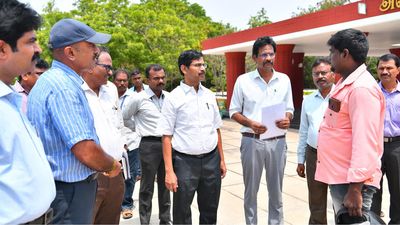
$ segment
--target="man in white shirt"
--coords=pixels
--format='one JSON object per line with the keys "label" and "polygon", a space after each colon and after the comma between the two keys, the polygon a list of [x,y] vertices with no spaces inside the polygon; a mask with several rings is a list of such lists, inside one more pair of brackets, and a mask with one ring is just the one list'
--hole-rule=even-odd
{"label": "man in white shirt", "polygon": [[286,115],[282,119],[275,121],[277,127],[283,129],[288,129],[293,115],[293,104],[291,86],[289,77],[285,74],[275,71],[273,67],[276,49],[276,44],[271,37],[266,36],[258,38],[253,45],[252,56],[257,65],[257,69],[251,72],[239,76],[235,84],[232,99],[230,105],[230,117],[242,125],[241,131],[242,135],[241,148],[241,156],[243,171],[245,189],[244,198],[244,205],[246,224],[257,224],[257,194],[259,187],[262,173],[264,166],[266,171],[266,178],[269,195],[268,224],[283,224],[282,186],[287,149],[286,140],[284,135],[262,140],[260,138],[260,134],[267,132],[267,127],[261,123],[261,111],[263,107],[277,104],[284,103]]}
{"label": "man in white shirt", "polygon": [[[100,48],[98,59],[95,67],[84,72],[82,76],[85,82],[81,85],[84,91],[94,118],[94,124],[101,146],[108,155],[112,156],[115,160],[120,161],[124,150],[125,140],[122,135],[122,130],[123,124],[121,111],[119,110],[117,89],[114,84],[108,81],[108,77],[112,75],[112,60],[110,55],[105,48]],[[124,191],[124,181],[122,173],[115,177],[110,177],[99,173],[98,178],[98,183],[96,195],[96,202],[94,210],[94,224],[119,224],[120,216],[120,208],[122,203]]]}
{"label": "man in white shirt", "polygon": [[131,91],[139,93],[140,92],[149,88],[149,86],[143,83],[142,75],[138,69],[136,69],[131,72],[130,79],[132,87],[130,89]]}
{"label": "man in white shirt", "polygon": [[165,101],[162,112],[163,118],[160,122],[159,127],[163,135],[163,150],[166,176],[165,183],[167,189],[174,192],[173,201],[173,224],[192,224],[190,207],[196,192],[200,215],[199,224],[216,224],[221,185],[221,178],[225,177],[226,171],[220,131],[222,123],[214,93],[200,84],[205,78],[205,70],[207,66],[204,62],[202,53],[194,50],[189,50],[184,52],[179,56],[178,63],[180,71],[184,77],[179,86],[174,89]]}
{"label": "man in white shirt", "polygon": [[[129,219],[133,217],[134,202],[132,198],[135,186],[136,181],[141,180],[141,172],[140,163],[139,146],[141,138],[137,133],[135,129],[135,124],[133,119],[124,123],[124,124],[127,129],[123,129],[127,144],[128,152],[128,158],[131,177],[125,180],[125,189],[124,198],[121,206],[122,210],[121,214],[124,219]],[[137,94],[128,88],[129,72],[123,69],[115,70],[113,77],[113,81],[117,88],[118,92],[119,102],[119,106],[122,111],[125,106],[127,101],[124,100],[128,99],[131,95]]]}
{"label": "man in white shirt", "polygon": [[[327,206],[327,193],[328,185],[324,183],[315,180],[314,176],[315,174],[317,158],[317,145],[319,128],[323,118],[323,116],[328,106],[329,94],[334,88],[334,84],[335,76],[331,69],[331,64],[328,58],[319,58],[312,64],[312,75],[313,81],[318,90],[304,98],[302,105],[300,126],[299,133],[299,142],[297,152],[298,159],[297,174],[303,178],[307,176],[308,194],[310,215],[309,224],[327,224],[326,210]],[[306,162],[306,168],[304,165]]]}
{"label": "man in white shirt", "polygon": [[141,224],[150,224],[155,175],[157,175],[159,214],[160,224],[170,224],[171,220],[170,209],[171,205],[169,192],[165,187],[165,176],[163,155],[162,150],[161,133],[157,130],[157,126],[161,117],[161,109],[166,96],[168,93],[163,90],[164,86],[165,75],[164,68],[160,65],[156,64],[152,64],[147,67],[145,72],[148,80],[149,88],[137,94],[132,95],[127,99],[123,111],[124,122],[127,126],[133,119],[135,123],[136,132],[141,136],[140,147],[139,145],[142,176],[140,184],[139,201],[139,213]]}

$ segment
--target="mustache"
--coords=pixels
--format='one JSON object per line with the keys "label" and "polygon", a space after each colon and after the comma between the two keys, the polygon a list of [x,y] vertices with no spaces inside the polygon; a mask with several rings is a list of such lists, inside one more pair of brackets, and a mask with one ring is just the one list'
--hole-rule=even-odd
{"label": "mustache", "polygon": [[36,53],[38,52],[34,53],[34,55],[32,57],[32,62],[37,61],[40,59],[40,53]]}

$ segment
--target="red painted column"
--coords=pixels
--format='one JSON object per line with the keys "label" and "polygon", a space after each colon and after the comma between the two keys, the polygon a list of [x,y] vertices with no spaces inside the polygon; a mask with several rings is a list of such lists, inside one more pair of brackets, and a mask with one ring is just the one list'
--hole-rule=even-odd
{"label": "red painted column", "polygon": [[[395,48],[397,49],[389,49],[390,51],[390,53],[397,55],[399,58],[400,56],[400,48]],[[397,74],[397,79],[400,79],[400,73],[398,76]]]}
{"label": "red painted column", "polygon": [[227,52],[225,53],[226,63],[226,76],[227,94],[227,98],[226,105],[228,111],[231,99],[233,92],[234,85],[238,76],[245,73],[245,60],[246,52]]}
{"label": "red painted column", "polygon": [[304,70],[303,65],[304,53],[292,53],[293,64],[292,67],[292,71],[289,75],[291,81],[293,98],[294,104],[295,109],[301,109],[302,100],[303,100],[304,79]]}
{"label": "red painted column", "polygon": [[290,75],[292,71],[292,64],[293,66],[292,59],[292,52],[294,48],[295,45],[291,44],[279,44],[281,45],[277,45],[276,52],[275,60],[274,64],[274,68],[276,71],[284,73],[290,76]]}

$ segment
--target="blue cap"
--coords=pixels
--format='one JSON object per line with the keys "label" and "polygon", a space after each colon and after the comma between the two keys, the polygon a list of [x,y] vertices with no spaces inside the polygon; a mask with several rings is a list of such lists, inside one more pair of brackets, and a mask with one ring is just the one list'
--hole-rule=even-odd
{"label": "blue cap", "polygon": [[111,39],[111,35],[97,32],[90,27],[83,23],[73,19],[62,19],[52,26],[50,33],[49,46],[51,49],[55,49],[63,47],[79,42],[84,41],[96,44],[103,44],[107,43]]}

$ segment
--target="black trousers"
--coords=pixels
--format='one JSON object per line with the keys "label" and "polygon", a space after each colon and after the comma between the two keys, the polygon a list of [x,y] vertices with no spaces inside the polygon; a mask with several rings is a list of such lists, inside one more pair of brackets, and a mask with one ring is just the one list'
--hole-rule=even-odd
{"label": "black trousers", "polygon": [[202,156],[193,156],[184,154],[174,151],[173,156],[173,162],[174,170],[178,180],[178,188],[173,197],[173,224],[192,224],[191,211],[191,205],[196,191],[197,193],[197,199],[200,215],[199,220],[200,224],[216,224],[217,220],[217,212],[219,201],[221,186],[220,155],[216,149],[210,153]]}
{"label": "black trousers", "polygon": [[171,224],[171,209],[170,192],[165,186],[165,170],[162,151],[162,145],[161,138],[151,137],[143,137],[140,144],[140,157],[142,172],[142,177],[140,182],[139,203],[139,215],[141,224],[149,224],[150,222],[152,207],[152,201],[154,189],[155,177],[157,173],[158,194],[159,216],[160,224]]}
{"label": "black trousers", "polygon": [[308,189],[308,196],[310,213],[309,224],[327,224],[327,217],[326,213],[327,209],[327,197],[328,185],[319,181],[315,180],[315,176],[317,157],[317,151],[312,147],[307,145],[306,152],[306,173]]}
{"label": "black trousers", "polygon": [[[397,142],[384,143],[384,152],[382,158],[382,173],[386,175],[388,183],[388,187],[390,194],[390,208],[389,215],[390,219],[389,224],[400,224],[400,141],[395,141]],[[371,210],[372,211],[379,215],[381,210],[382,196],[382,179],[381,182],[381,189],[374,194]]]}

